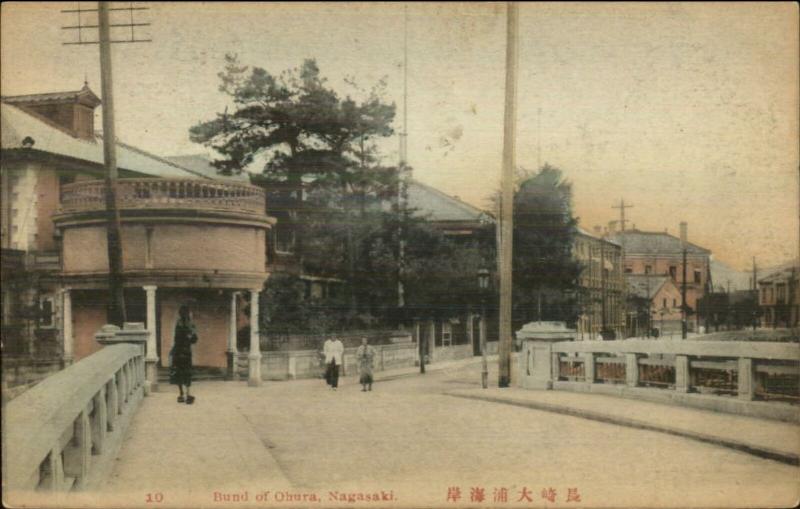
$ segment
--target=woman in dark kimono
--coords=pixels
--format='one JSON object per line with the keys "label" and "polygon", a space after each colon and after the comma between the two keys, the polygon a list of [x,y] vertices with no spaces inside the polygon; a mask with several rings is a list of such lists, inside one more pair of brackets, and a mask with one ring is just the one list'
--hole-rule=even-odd
{"label": "woman in dark kimono", "polygon": [[[192,380],[192,345],[197,342],[198,338],[190,310],[187,305],[181,305],[179,312],[179,317],[175,329],[173,346],[170,354],[171,358],[170,371],[170,383],[179,386],[179,396],[176,400],[181,403],[193,404],[195,397],[189,394]],[[184,385],[186,389],[186,397],[184,400]]]}

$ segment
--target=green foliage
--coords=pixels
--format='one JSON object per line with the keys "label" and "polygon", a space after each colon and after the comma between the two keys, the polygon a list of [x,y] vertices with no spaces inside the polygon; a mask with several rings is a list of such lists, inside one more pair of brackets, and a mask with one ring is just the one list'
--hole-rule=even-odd
{"label": "green foliage", "polygon": [[309,181],[326,186],[337,185],[342,188],[362,186],[373,177],[363,173],[364,168],[375,163],[377,154],[375,140],[393,134],[391,124],[395,114],[395,104],[384,104],[382,97],[384,82],[377,83],[362,101],[347,96],[342,98],[327,84],[314,60],[308,59],[298,68],[285,71],[276,77],[263,68],[243,66],[235,55],[226,55],[226,69],[218,75],[222,81],[219,90],[231,98],[235,111],[218,114],[214,119],[197,124],[190,129],[190,139],[214,149],[224,157],[213,164],[224,174],[239,173],[257,161],[263,162],[262,173],[275,181]]}
{"label": "green foliage", "polygon": [[576,296],[578,291],[577,280],[582,268],[572,255],[572,249],[577,229],[577,219],[572,215],[571,184],[564,179],[560,170],[546,164],[537,172],[523,178],[519,183],[514,198],[513,290],[513,320],[516,327],[533,320],[556,320],[574,323],[577,317]]}
{"label": "green foliage", "polygon": [[[264,303],[270,329],[286,332],[313,332],[345,326],[368,327],[377,320],[387,322],[397,320],[397,291],[399,277],[405,282],[407,307],[416,315],[435,315],[469,304],[477,305],[476,272],[486,254],[485,247],[457,245],[394,201],[404,187],[397,168],[382,165],[376,141],[393,134],[394,104],[386,104],[382,99],[385,83],[381,80],[368,91],[359,88],[351,78],[346,82],[361,99],[340,95],[327,84],[314,60],[306,60],[301,66],[274,76],[263,68],[243,66],[234,55],[227,55],[225,69],[220,74],[220,91],[230,97],[233,108],[189,129],[191,139],[212,148],[224,157],[214,163],[222,174],[237,173],[261,164],[259,182],[269,188],[287,184],[290,189],[304,188],[306,199],[293,205],[304,273],[340,279],[343,290],[335,298],[315,299],[306,296],[304,283],[295,276],[275,275],[270,278]],[[406,246],[403,268],[399,257],[401,234]]]}

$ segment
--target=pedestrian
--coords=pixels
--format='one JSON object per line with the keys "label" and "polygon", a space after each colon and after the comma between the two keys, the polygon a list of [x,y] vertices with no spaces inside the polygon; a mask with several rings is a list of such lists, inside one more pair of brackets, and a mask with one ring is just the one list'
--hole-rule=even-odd
{"label": "pedestrian", "polygon": [[330,365],[333,358],[332,350],[333,346],[333,341],[330,337],[324,342],[323,349],[324,375],[327,385],[332,388],[331,373],[331,369]]}
{"label": "pedestrian", "polygon": [[340,339],[336,338],[333,340],[327,340],[324,346],[324,350],[326,358],[326,379],[332,390],[337,390],[340,366],[342,365],[342,359],[344,351],[344,346]]}
{"label": "pedestrian", "polygon": [[368,391],[372,391],[373,376],[373,363],[376,352],[372,346],[368,345],[368,341],[367,337],[362,337],[362,343],[356,353],[356,358],[359,364],[360,378],[360,382],[362,385],[362,392]]}
{"label": "pedestrian", "polygon": [[[178,385],[179,390],[178,403],[194,404],[195,397],[190,394],[193,368],[192,363],[192,345],[196,343],[198,339],[196,328],[192,320],[192,314],[188,305],[182,305],[179,310],[179,317],[175,327],[173,347],[170,352],[170,369],[169,376],[171,384]],[[184,396],[184,386],[185,388],[185,399]]]}

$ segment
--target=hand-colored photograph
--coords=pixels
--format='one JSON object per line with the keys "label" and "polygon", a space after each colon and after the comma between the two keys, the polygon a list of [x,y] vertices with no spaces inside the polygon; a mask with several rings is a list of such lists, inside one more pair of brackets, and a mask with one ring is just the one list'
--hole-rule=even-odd
{"label": "hand-colored photograph", "polygon": [[0,218],[2,222],[2,502],[8,508],[88,509],[451,508],[795,508],[800,499],[800,10],[795,2],[627,2],[11,2],[0,5]]}

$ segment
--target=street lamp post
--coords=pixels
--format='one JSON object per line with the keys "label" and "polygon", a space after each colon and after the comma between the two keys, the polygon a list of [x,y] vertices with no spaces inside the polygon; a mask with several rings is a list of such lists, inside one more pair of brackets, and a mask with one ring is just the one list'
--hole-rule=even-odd
{"label": "street lamp post", "polygon": [[482,359],[482,363],[481,382],[484,389],[488,388],[488,368],[486,346],[486,298],[489,282],[489,272],[486,268],[482,268],[477,272],[479,291],[480,289],[481,309],[480,344]]}

